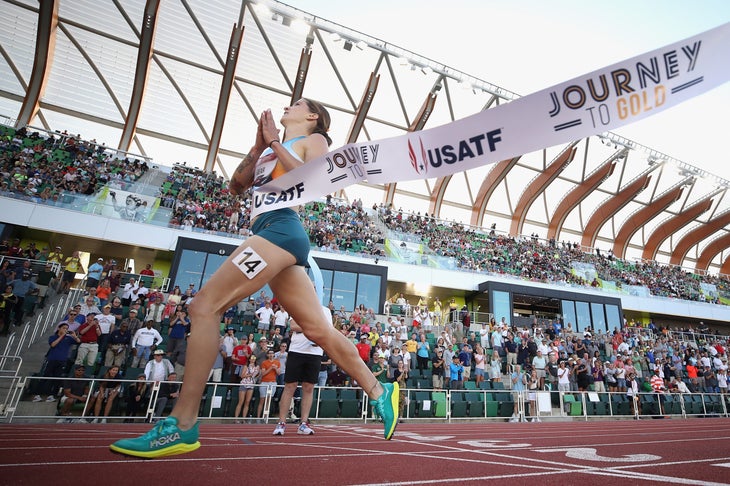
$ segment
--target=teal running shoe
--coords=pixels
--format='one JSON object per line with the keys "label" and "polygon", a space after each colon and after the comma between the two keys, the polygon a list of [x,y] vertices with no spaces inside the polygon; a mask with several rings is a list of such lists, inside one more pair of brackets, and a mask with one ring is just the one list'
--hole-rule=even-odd
{"label": "teal running shoe", "polygon": [[198,422],[190,429],[184,432],[178,428],[176,417],[166,417],[156,423],[152,429],[144,435],[134,438],[120,440],[110,445],[111,451],[125,455],[143,458],[157,458],[191,452],[200,448]]}
{"label": "teal running shoe", "polygon": [[382,418],[384,425],[384,436],[385,440],[390,440],[397,426],[399,417],[399,400],[400,396],[398,382],[393,383],[383,383],[382,386],[384,390],[383,394],[373,402],[374,408],[378,415]]}

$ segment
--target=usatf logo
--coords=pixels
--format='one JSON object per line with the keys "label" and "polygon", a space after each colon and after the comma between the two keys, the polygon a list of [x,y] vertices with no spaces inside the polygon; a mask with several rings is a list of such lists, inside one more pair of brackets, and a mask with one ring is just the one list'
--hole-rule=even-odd
{"label": "usatf logo", "polygon": [[502,128],[480,133],[464,139],[458,140],[450,144],[426,148],[421,138],[418,139],[418,146],[415,147],[409,138],[408,143],[408,149],[410,161],[416,173],[420,175],[427,174],[429,165],[437,169],[443,165],[450,165],[459,163],[465,160],[479,157],[496,151],[498,143],[502,142]]}
{"label": "usatf logo", "polygon": [[408,141],[408,147],[409,157],[412,165],[417,174],[421,175],[425,175],[428,171],[428,167],[426,151],[424,147],[423,142],[419,136],[418,142],[420,150],[420,153],[417,153],[412,144],[410,138]]}
{"label": "usatf logo", "polygon": [[[674,94],[703,82],[705,77],[700,76],[678,83],[676,79],[694,71],[700,51],[702,41],[697,41],[691,44],[656,55],[632,66],[624,66],[605,73],[599,74],[580,83],[567,86],[560,92],[550,91],[551,102],[550,117],[557,117],[564,108],[570,110],[583,110],[594,128],[609,125],[614,117],[623,120],[643,114],[661,106],[667,101],[668,86],[677,83],[670,88],[669,95]],[[552,126],[556,132],[581,125],[584,121],[583,116]]]}
{"label": "usatf logo", "polygon": [[161,447],[175,442],[181,439],[180,435],[177,431],[176,433],[160,437],[157,439],[150,441],[150,448]]}

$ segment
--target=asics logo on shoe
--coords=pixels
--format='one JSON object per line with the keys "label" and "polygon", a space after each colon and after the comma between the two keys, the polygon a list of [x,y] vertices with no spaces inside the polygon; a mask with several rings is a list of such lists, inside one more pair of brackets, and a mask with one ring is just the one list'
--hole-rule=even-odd
{"label": "asics logo on shoe", "polygon": [[161,447],[175,442],[181,439],[180,434],[181,433],[177,432],[169,435],[162,436],[154,440],[150,441],[150,448]]}

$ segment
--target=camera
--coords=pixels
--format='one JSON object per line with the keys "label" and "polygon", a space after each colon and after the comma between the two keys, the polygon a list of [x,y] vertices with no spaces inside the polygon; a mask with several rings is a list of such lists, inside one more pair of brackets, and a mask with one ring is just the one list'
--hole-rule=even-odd
{"label": "camera", "polygon": [[110,191],[109,194],[112,198],[115,198],[116,197],[116,193],[114,191]]}

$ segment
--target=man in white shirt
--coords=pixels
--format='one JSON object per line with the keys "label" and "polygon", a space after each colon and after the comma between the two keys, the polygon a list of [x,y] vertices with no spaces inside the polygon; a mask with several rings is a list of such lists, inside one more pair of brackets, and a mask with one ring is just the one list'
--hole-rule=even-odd
{"label": "man in white shirt", "polygon": [[140,363],[145,364],[149,359],[153,346],[157,346],[164,340],[157,330],[153,328],[153,321],[149,320],[145,324],[145,326],[136,331],[132,339],[132,345],[134,357],[132,361],[131,367],[135,368],[139,366]]}
{"label": "man in white shirt", "polygon": [[264,306],[256,310],[256,315],[259,321],[258,326],[259,331],[268,332],[274,315],[274,312],[269,301],[266,301]]}
{"label": "man in white shirt", "polygon": [[284,336],[289,320],[289,315],[284,308],[280,306],[278,310],[274,314],[274,326],[280,329],[281,336]]}
{"label": "man in white shirt", "polygon": [[480,343],[483,349],[487,349],[491,348],[490,337],[490,332],[488,326],[487,328],[487,323],[482,322],[481,326],[482,326],[479,332],[480,338]]}
{"label": "man in white shirt", "polygon": [[128,307],[131,303],[133,295],[137,291],[139,287],[134,278],[130,278],[128,283],[124,285],[122,296],[122,306]]}
{"label": "man in white shirt", "polygon": [[111,305],[107,304],[102,308],[102,312],[96,316],[101,330],[101,334],[99,340],[100,347],[99,348],[101,356],[105,356],[108,339],[110,334],[115,328],[116,317],[110,313]]}

